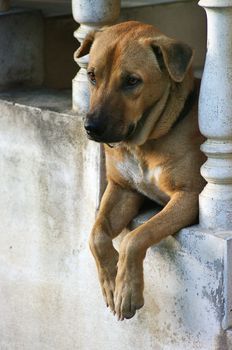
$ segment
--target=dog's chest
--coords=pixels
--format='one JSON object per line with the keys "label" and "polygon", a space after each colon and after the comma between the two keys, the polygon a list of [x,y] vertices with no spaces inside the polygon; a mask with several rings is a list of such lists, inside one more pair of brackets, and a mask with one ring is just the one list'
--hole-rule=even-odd
{"label": "dog's chest", "polygon": [[126,155],[123,162],[118,162],[116,165],[117,169],[122,177],[132,185],[136,190],[144,195],[149,198],[161,204],[161,205],[166,204],[170,197],[162,191],[159,186],[159,182],[162,172],[162,167],[158,166],[150,168],[145,164],[139,160],[136,156],[130,155]]}

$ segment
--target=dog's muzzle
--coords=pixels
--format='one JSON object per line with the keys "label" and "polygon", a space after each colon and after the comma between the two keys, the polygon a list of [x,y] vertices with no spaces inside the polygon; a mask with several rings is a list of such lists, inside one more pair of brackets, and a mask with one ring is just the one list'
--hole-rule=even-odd
{"label": "dog's muzzle", "polygon": [[101,136],[104,132],[104,128],[102,124],[99,120],[95,120],[87,119],[89,120],[85,120],[84,127],[88,136],[93,139],[101,137]]}
{"label": "dog's muzzle", "polygon": [[89,139],[98,142],[107,143],[111,144],[112,143],[116,143],[121,142],[126,140],[134,133],[136,126],[135,124],[130,124],[126,133],[122,134],[117,134],[116,135],[115,130],[108,130],[107,132],[107,128],[105,124],[99,119],[90,118],[86,118],[84,123],[84,127],[86,131],[87,135]]}

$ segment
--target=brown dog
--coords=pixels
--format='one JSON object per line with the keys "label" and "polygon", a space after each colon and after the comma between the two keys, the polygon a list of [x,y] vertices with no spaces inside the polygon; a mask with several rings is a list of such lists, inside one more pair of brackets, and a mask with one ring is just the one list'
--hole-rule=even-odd
{"label": "brown dog", "polygon": [[[86,117],[85,128],[90,139],[105,143],[106,163],[108,182],[90,239],[90,247],[96,261],[102,290],[106,303],[120,319],[131,318],[143,304],[143,261],[147,249],[164,238],[195,222],[198,214],[198,196],[204,185],[204,181],[200,174],[200,167],[205,158],[200,151],[200,145],[204,140],[198,131],[197,110],[197,94],[191,67],[193,52],[188,45],[165,36],[153,26],[132,21],[115,25],[90,34],[77,52],[77,58],[86,55],[90,50],[90,60],[88,68],[88,75],[91,86],[90,110]],[[148,221],[126,235],[122,242],[118,253],[111,242],[129,223],[136,216],[145,196],[165,207]]]}

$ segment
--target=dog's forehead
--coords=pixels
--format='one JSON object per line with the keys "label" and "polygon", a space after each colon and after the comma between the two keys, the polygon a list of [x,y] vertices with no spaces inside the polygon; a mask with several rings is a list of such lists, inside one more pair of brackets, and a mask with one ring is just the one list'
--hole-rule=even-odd
{"label": "dog's forehead", "polygon": [[142,39],[159,37],[162,33],[157,29],[153,26],[145,24],[138,22],[130,21],[132,22],[126,22],[122,23],[109,27],[104,28],[104,29],[96,34],[94,42],[94,46],[99,49],[99,45],[101,46],[101,50],[107,50],[107,48],[115,46],[121,46],[125,49],[129,47],[136,47],[136,44]]}
{"label": "dog's forehead", "polygon": [[[156,28],[154,26],[134,21],[128,21],[130,22],[125,22],[109,27],[103,28],[103,30],[96,34],[90,53],[90,65],[99,67],[104,67],[105,64],[109,65],[109,61],[113,65],[121,66],[127,65],[131,57],[131,64],[136,65],[140,64],[147,66],[149,63],[149,48],[142,44],[142,39],[159,37],[162,33]],[[150,50],[151,61],[154,57],[152,55],[152,51]]]}
{"label": "dog's forehead", "polygon": [[159,35],[161,34],[160,30],[155,27],[151,25],[142,23],[141,22],[131,21],[127,21],[129,22],[124,22],[108,27],[104,27],[101,32],[101,35],[118,38],[122,39],[123,37],[136,38],[143,36],[152,36]]}
{"label": "dog's forehead", "polygon": [[[132,37],[125,35],[118,36],[114,35],[109,35],[107,33],[102,34],[98,36],[94,42],[90,52],[90,60],[89,62],[90,66],[99,68],[97,70],[103,70],[107,62],[107,67],[111,66],[116,67],[120,70],[134,70],[139,67],[143,68],[149,66],[149,62],[154,63],[154,55],[151,49],[142,44],[142,36]],[[115,34],[114,32],[111,33]]]}

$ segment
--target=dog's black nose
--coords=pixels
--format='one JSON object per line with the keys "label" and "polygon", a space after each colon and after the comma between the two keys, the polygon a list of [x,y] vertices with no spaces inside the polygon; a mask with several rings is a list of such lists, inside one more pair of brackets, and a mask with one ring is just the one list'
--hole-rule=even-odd
{"label": "dog's black nose", "polygon": [[99,136],[101,136],[102,135],[104,131],[104,127],[100,121],[98,120],[93,120],[87,119],[84,124],[85,129],[88,135]]}

